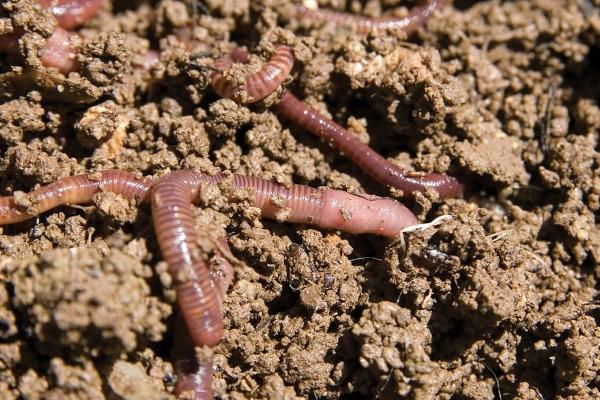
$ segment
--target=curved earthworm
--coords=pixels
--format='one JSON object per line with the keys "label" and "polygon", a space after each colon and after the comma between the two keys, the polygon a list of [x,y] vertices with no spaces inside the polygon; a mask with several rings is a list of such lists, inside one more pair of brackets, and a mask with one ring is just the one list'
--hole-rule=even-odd
{"label": "curved earthworm", "polygon": [[363,34],[385,30],[401,30],[409,34],[413,32],[426,22],[432,13],[438,9],[444,6],[447,0],[429,0],[423,4],[413,7],[408,16],[402,18],[394,17],[383,17],[375,18],[351,14],[352,13],[341,12],[324,9],[319,9],[315,10],[307,7],[301,4],[296,5],[300,18],[322,22],[332,22],[336,24],[354,27],[358,33]]}
{"label": "curved earthworm", "polygon": [[[95,15],[102,5],[103,0],[38,0],[38,3],[44,8],[49,8],[57,21],[57,26],[51,36],[46,39],[46,43],[40,49],[40,60],[44,66],[57,68],[62,74],[67,74],[78,70],[79,66],[76,59],[76,50],[72,45],[72,36],[77,35],[69,30],[82,24]],[[0,35],[0,51],[4,52],[17,59],[21,58],[19,47],[19,40],[23,36],[23,32],[15,32],[7,34]]]}
{"label": "curved earthworm", "polygon": [[347,156],[367,173],[382,184],[399,189],[408,194],[417,191],[424,191],[430,188],[436,190],[442,198],[461,196],[463,192],[463,185],[455,178],[445,174],[431,173],[425,174],[407,172],[390,162],[366,145],[360,142],[358,138],[336,123],[322,115],[301,101],[287,90],[277,106],[280,113],[301,127],[320,137],[333,145]]}
{"label": "curved earthworm", "polygon": [[[65,30],[57,26],[53,33],[46,40],[45,46],[41,47],[39,54],[42,64],[47,67],[54,67],[64,74],[75,71],[79,68],[76,58],[76,54],[71,44],[71,40],[74,33]],[[22,62],[19,46],[19,41],[23,34],[22,32],[15,32],[10,34],[0,35],[0,50],[12,57],[18,62]]]}
{"label": "curved earthworm", "polygon": [[[197,241],[191,204],[197,200],[203,184],[217,183],[227,178],[223,175],[210,176],[192,171],[175,171],[165,176],[156,183],[152,192],[152,217],[161,252],[175,281],[178,303],[194,345],[215,345],[222,339],[223,325],[218,297],[212,284],[208,268],[196,250]],[[317,189],[302,185],[292,185],[285,187],[260,178],[232,175],[233,189],[251,189],[254,193],[254,205],[262,210],[263,216],[281,221],[312,224],[323,228],[338,229],[352,233],[373,233],[390,237],[397,237],[402,229],[417,222],[416,217],[405,207],[396,201],[373,196],[363,197],[332,189]]]}
{"label": "curved earthworm", "polygon": [[103,4],[103,0],[38,0],[38,3],[43,7],[41,8],[49,9],[57,21],[58,26],[68,30],[73,29],[83,24],[94,16],[99,11]]}
{"label": "curved earthworm", "polygon": [[147,179],[141,179],[126,171],[116,170],[109,170],[102,172],[68,177],[61,179],[54,183],[41,187],[21,196],[17,195],[0,197],[0,225],[12,224],[29,219],[57,206],[69,204],[77,204],[90,202],[94,194],[102,192],[111,192],[119,194],[127,199],[138,199],[142,201],[149,201],[151,182]]}
{"label": "curved earthworm", "polygon": [[294,58],[290,46],[279,44],[275,46],[275,52],[268,62],[258,71],[245,77],[242,83],[238,85],[223,75],[222,71],[234,63],[246,63],[248,59],[248,54],[245,50],[238,48],[235,49],[226,56],[220,58],[214,61],[214,67],[218,72],[213,73],[211,77],[211,84],[214,90],[222,97],[229,98],[239,103],[246,104],[256,102],[264,98],[276,90],[290,73],[294,64]]}
{"label": "curved earthworm", "polygon": [[191,203],[196,200],[202,183],[206,183],[206,176],[189,171],[177,171],[164,176],[155,185],[151,195],[152,217],[158,243],[163,257],[167,263],[169,272],[173,278],[179,307],[186,324],[193,343],[198,346],[205,345],[214,346],[221,340],[223,333],[223,324],[219,303],[210,276],[209,270],[197,249],[197,239]]}
{"label": "curved earthworm", "polygon": [[253,205],[260,208],[265,217],[285,221],[310,224],[325,228],[337,229],[352,233],[374,233],[393,238],[397,237],[404,228],[417,222],[416,217],[405,207],[394,200],[365,195],[361,196],[326,188],[317,189],[302,185],[283,186],[259,178],[236,175],[228,176],[223,175],[209,176],[195,171],[179,171],[168,174],[152,187],[150,180],[141,179],[126,171],[110,170],[103,172],[64,178],[54,183],[34,190],[27,194],[0,197],[0,225],[15,223],[31,218],[59,205],[90,202],[95,193],[110,191],[121,195],[128,199],[151,200],[153,221],[162,255],[168,263],[170,272],[173,276],[182,318],[187,326],[187,334],[178,333],[176,345],[185,350],[176,354],[176,368],[180,378],[175,389],[179,393],[191,391],[197,399],[209,399],[212,394],[211,384],[212,362],[209,355],[193,359],[184,351],[191,346],[212,346],[218,343],[223,333],[221,310],[223,295],[231,282],[232,270],[226,258],[231,255],[223,239],[218,240],[216,257],[219,268],[208,269],[198,252],[191,203],[197,201],[202,185],[230,180],[234,189],[247,189],[254,193]]}
{"label": "curved earthworm", "polygon": [[[277,106],[279,112],[295,123],[329,142],[345,154],[376,180],[385,185],[400,189],[408,194],[418,191],[424,191],[431,188],[437,191],[442,198],[460,196],[463,191],[463,185],[454,178],[445,174],[432,173],[426,174],[406,172],[397,166],[391,163],[342,127],[305,104],[286,90]],[[234,99],[237,103],[245,103],[252,102],[240,100],[242,95],[256,96],[262,99],[276,89],[287,76],[293,65],[293,56],[291,50],[288,46],[278,45],[276,55],[281,54],[287,68],[272,67],[266,68],[276,57],[275,56],[258,72],[246,78],[243,84],[236,87],[219,72],[212,75],[212,85],[216,92],[222,96]],[[244,50],[236,48],[228,55],[215,61],[215,68],[223,69],[235,62],[247,63],[248,53]],[[260,96],[258,90],[253,92],[251,86],[260,88]],[[272,71],[272,75],[265,72]],[[264,75],[270,79],[260,77]],[[267,82],[261,84],[253,82]]]}

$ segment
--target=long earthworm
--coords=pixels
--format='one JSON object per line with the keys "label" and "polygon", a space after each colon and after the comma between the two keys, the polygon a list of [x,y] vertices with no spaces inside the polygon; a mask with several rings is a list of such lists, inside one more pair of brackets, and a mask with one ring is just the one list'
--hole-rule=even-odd
{"label": "long earthworm", "polygon": [[[76,50],[72,44],[72,36],[77,35],[69,30],[72,29],[84,23],[95,15],[102,5],[102,0],[38,0],[38,3],[44,8],[48,8],[56,19],[57,25],[52,34],[47,38],[45,43],[40,49],[40,60],[45,67],[56,68],[64,74],[78,70],[79,66],[76,57]],[[0,51],[8,54],[12,57],[20,59],[19,40],[23,35],[23,31],[16,31],[11,33],[0,35]]]}
{"label": "long earthworm", "polygon": [[[64,178],[54,183],[34,190],[27,194],[0,197],[0,225],[21,222],[60,205],[90,202],[95,193],[110,191],[131,199],[147,202],[151,197],[153,222],[157,233],[157,240],[176,282],[176,290],[182,318],[186,326],[189,339],[182,333],[178,333],[176,347],[180,349],[189,348],[189,343],[199,346],[212,346],[218,343],[223,333],[221,309],[223,295],[232,279],[232,269],[225,257],[221,257],[221,272],[209,270],[197,251],[191,203],[197,201],[202,185],[230,179],[234,189],[247,189],[254,192],[254,206],[259,207],[265,217],[290,222],[303,223],[355,233],[374,233],[393,238],[398,236],[405,227],[416,224],[416,217],[405,207],[394,200],[365,195],[361,196],[326,188],[317,189],[302,185],[283,186],[259,178],[234,175],[230,177],[223,175],[210,176],[192,171],[179,171],[168,174],[152,187],[151,180],[141,179],[126,171],[110,170],[103,172]],[[211,380],[212,362],[209,356],[193,359],[187,352],[177,351],[176,356],[176,368],[180,376],[176,389],[178,393],[192,391],[198,400],[212,397]],[[217,247],[217,257],[229,251],[225,242]]]}
{"label": "long earthworm", "polygon": [[355,28],[357,33],[364,34],[386,30],[401,30],[409,34],[413,32],[426,22],[432,13],[438,9],[444,6],[447,0],[430,0],[412,8],[408,16],[402,18],[394,17],[381,17],[377,18],[369,17],[325,9],[313,9],[299,3],[296,6],[300,18],[308,20],[315,20],[323,23],[330,22]]}
{"label": "long earthworm", "polygon": [[275,46],[275,52],[269,60],[260,70],[252,74],[246,76],[241,84],[237,85],[233,82],[225,77],[222,72],[233,63],[246,63],[249,56],[247,52],[239,48],[234,49],[229,54],[214,61],[214,67],[217,71],[211,75],[211,84],[214,90],[222,97],[229,98],[241,104],[247,104],[260,101],[278,88],[291,71],[294,64],[294,59],[291,48],[286,45],[279,44]]}
{"label": "long earthworm", "polygon": [[[212,399],[212,350],[206,347],[200,348],[197,352],[188,332],[182,314],[178,313],[175,327],[173,355],[173,365],[177,376],[177,380],[174,391],[177,395],[184,396],[190,393],[195,400]],[[225,238],[216,239],[220,246],[212,260],[217,264],[212,266],[210,271],[220,306],[222,307],[223,299],[233,277],[233,268],[223,253],[229,257],[233,257]]]}
{"label": "long earthworm", "polygon": [[[283,115],[296,124],[328,142],[341,151],[377,181],[385,185],[401,190],[406,194],[410,194],[416,191],[425,191],[430,188],[438,192],[441,198],[454,197],[462,195],[464,189],[462,184],[455,178],[445,174],[433,173],[413,173],[407,172],[387,160],[338,124],[324,116],[298,99],[290,91],[285,91],[280,101],[277,105],[277,110]],[[259,72],[247,77],[244,84],[234,87],[221,73],[215,73],[212,78],[212,84],[215,91],[225,97],[229,97],[238,102],[238,98],[232,93],[242,93],[252,87],[260,88],[260,95],[262,99],[275,90],[288,75],[293,65],[293,57],[288,46],[278,46],[276,54]],[[246,50],[236,49],[226,56],[215,61],[215,67],[227,66],[234,62],[246,62],[248,58]],[[281,67],[281,62],[273,62],[277,57],[285,62],[286,68]],[[278,66],[267,68],[271,64]]]}
{"label": "long earthworm", "polygon": [[[171,275],[176,278],[178,303],[194,345],[216,345],[223,337],[223,325],[218,300],[210,280],[209,271],[204,262],[196,253],[196,240],[191,203],[196,202],[203,184],[217,183],[227,179],[225,175],[210,176],[192,171],[175,171],[162,178],[156,183],[152,192],[152,212],[154,225],[161,252],[168,264]],[[393,238],[397,237],[402,229],[418,222],[411,211],[396,201],[374,196],[360,196],[326,188],[317,189],[302,185],[293,185],[286,187],[259,178],[237,175],[232,175],[232,185],[234,189],[251,189],[254,193],[254,206],[260,208],[264,217],[281,221],[310,224],[329,229],[337,229],[351,233],[373,233]]]}
{"label": "long earthworm", "polygon": [[[356,234],[370,233],[396,239],[405,227],[416,224],[417,220],[410,210],[395,200],[371,195],[357,195],[338,190],[297,185],[283,186],[260,178],[238,175],[231,175],[233,189],[247,189],[254,192],[254,206],[260,208],[264,217],[281,221],[310,224],[326,229],[334,229]],[[126,171],[110,170],[103,172],[64,178],[52,184],[38,188],[26,194],[0,197],[0,226],[24,221],[60,205],[90,202],[94,194],[105,191],[117,193],[128,199],[138,199],[145,202],[149,200],[151,183],[148,179],[141,179]],[[162,254],[168,260],[191,262],[196,260],[196,255],[191,253],[195,245],[193,229],[189,227],[192,201],[194,203],[203,184],[217,183],[229,178],[226,174],[212,176],[193,171],[185,170],[170,173],[154,184],[151,197],[154,224],[157,231],[158,241],[167,251]],[[198,339],[197,344],[209,344]],[[183,252],[178,254],[178,248]]]}
{"label": "long earthworm", "polygon": [[318,136],[331,144],[342,152],[369,175],[382,184],[401,190],[408,194],[418,191],[425,191],[430,188],[438,192],[441,198],[461,196],[465,187],[455,178],[446,174],[432,173],[409,173],[387,160],[341,126],[318,112],[301,101],[290,92],[286,90],[277,106],[279,112],[294,123]]}

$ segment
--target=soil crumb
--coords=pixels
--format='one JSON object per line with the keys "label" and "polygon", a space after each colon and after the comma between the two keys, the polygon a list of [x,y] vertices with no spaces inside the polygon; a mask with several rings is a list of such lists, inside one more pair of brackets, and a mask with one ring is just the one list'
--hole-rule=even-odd
{"label": "soil crumb", "polygon": [[[57,26],[54,17],[34,0],[10,0],[0,4],[0,42],[16,32],[24,33],[15,54],[0,53],[0,196],[11,196],[26,207],[28,190],[67,176],[116,168],[156,179],[173,170],[192,169],[211,174],[222,172],[252,175],[286,184],[297,183],[393,197],[407,204],[424,224],[442,215],[449,216],[443,224],[411,232],[394,241],[263,220],[245,192],[233,193],[227,183],[204,188],[195,216],[200,246],[209,260],[220,237],[228,238],[235,277],[224,299],[225,337],[215,349],[213,387],[217,399],[246,399],[600,399],[600,314],[598,292],[600,273],[600,2],[596,0],[535,0],[455,2],[439,10],[411,37],[401,32],[358,33],[351,26],[306,20],[292,2],[279,0],[104,2],[100,11],[76,30],[78,70],[65,76],[41,63],[42,48]],[[103,192],[88,205],[59,207],[32,220],[0,228],[0,399],[174,399],[175,377],[172,356],[176,307],[174,291],[153,232],[149,207]],[[281,117],[274,106],[285,88],[343,126],[392,162],[409,171],[450,173],[466,184],[464,198],[442,200],[428,193],[405,198],[379,185],[337,151]],[[214,60],[241,45],[252,54],[249,65],[234,65],[229,72],[237,79],[269,58],[276,43],[289,44],[298,58],[283,88],[260,103],[244,106],[218,96],[209,88]],[[318,1],[316,7],[370,16],[405,16],[417,1]]]}

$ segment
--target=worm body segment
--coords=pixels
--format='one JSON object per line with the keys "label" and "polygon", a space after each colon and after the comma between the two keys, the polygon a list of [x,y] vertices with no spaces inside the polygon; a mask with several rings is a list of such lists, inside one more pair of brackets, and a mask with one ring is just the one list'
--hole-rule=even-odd
{"label": "worm body segment", "polygon": [[77,34],[65,30],[57,26],[52,35],[46,40],[46,44],[40,51],[40,59],[44,65],[44,66],[57,68],[61,73],[66,74],[70,72],[77,71],[79,68],[79,64],[76,58],[76,52],[71,45],[72,37]]}
{"label": "worm body segment", "polygon": [[222,71],[234,63],[246,63],[248,59],[248,53],[243,50],[238,48],[234,50],[226,56],[215,60],[214,67],[220,72],[215,72],[211,77],[211,84],[215,91],[222,97],[229,98],[239,103],[244,104],[256,102],[261,100],[276,90],[290,73],[294,64],[294,59],[291,48],[286,45],[276,45],[274,54],[268,62],[258,71],[245,77],[243,82],[239,85],[236,84],[223,75]]}
{"label": "worm body segment", "polygon": [[[71,40],[74,33],[65,30],[60,27],[56,27],[53,33],[46,40],[45,44],[40,48],[39,52],[40,60],[44,66],[57,68],[61,73],[66,74],[77,70],[79,66],[76,59],[76,53],[71,44]],[[7,34],[0,35],[0,50],[12,57],[14,62],[20,63],[23,61],[20,53],[19,44],[19,39],[23,36],[23,32],[15,32]]]}
{"label": "worm body segment", "polygon": [[177,318],[175,327],[173,357],[174,359],[173,366],[178,378],[174,390],[175,394],[187,399],[202,400],[213,400],[212,381],[213,364],[211,350],[205,347],[200,349],[198,358],[195,347],[188,333],[184,319],[180,313]]}
{"label": "worm body segment", "polygon": [[419,174],[407,172],[387,160],[368,146],[359,141],[357,137],[333,121],[325,117],[298,99],[288,91],[283,96],[278,106],[279,112],[304,129],[309,131],[335,146],[367,173],[382,184],[396,188],[408,193],[427,190],[429,188],[436,190],[442,198],[461,196],[464,186],[454,178],[445,174],[432,173],[426,174]]}
{"label": "worm body segment", "polygon": [[326,188],[317,189],[303,185],[282,186],[269,181],[254,177],[234,175],[233,182],[234,188],[245,188],[255,192],[254,205],[260,208],[264,217],[295,223],[305,223],[327,229],[335,229],[351,233],[370,233],[395,238],[399,236],[401,230],[406,227],[418,223],[411,211],[395,200],[367,195],[363,196],[351,194],[343,191]]}

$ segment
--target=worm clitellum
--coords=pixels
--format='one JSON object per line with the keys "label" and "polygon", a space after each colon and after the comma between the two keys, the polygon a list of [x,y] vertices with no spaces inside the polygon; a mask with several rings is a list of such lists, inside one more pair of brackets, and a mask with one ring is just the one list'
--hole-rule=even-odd
{"label": "worm clitellum", "polygon": [[[72,38],[75,33],[68,31],[84,23],[95,15],[102,5],[102,0],[38,0],[38,3],[44,8],[48,8],[57,20],[57,25],[51,36],[46,39],[46,43],[40,50],[40,60],[44,66],[57,68],[61,73],[66,74],[78,70],[79,66],[76,57],[76,50],[72,45]],[[23,32],[16,31],[11,33],[0,35],[0,51],[4,52],[20,60],[19,39],[23,36]]]}
{"label": "worm clitellum", "polygon": [[363,34],[386,30],[401,30],[409,34],[413,32],[426,22],[430,15],[439,8],[443,7],[447,0],[430,0],[412,8],[408,16],[402,18],[394,17],[385,17],[375,18],[351,14],[352,13],[341,12],[324,9],[312,9],[301,4],[296,5],[300,18],[310,20],[315,20],[323,23],[329,22],[354,28],[358,33]]}
{"label": "worm clitellum", "polygon": [[[290,46],[280,44],[275,46],[275,52],[268,62],[258,71],[245,77],[242,83],[238,85],[228,79],[220,72],[213,73],[211,79],[211,84],[214,90],[222,97],[229,98],[239,103],[244,104],[252,103],[261,100],[273,92],[280,86],[284,79],[288,76],[294,65],[294,59]],[[218,71],[222,71],[234,63],[247,63],[249,55],[244,49],[236,48],[227,55],[214,61],[214,66]]]}
{"label": "worm clitellum", "polygon": [[286,91],[277,107],[280,113],[301,127],[320,137],[341,151],[355,163],[380,183],[403,191],[408,194],[418,191],[424,191],[431,188],[437,191],[442,198],[461,196],[464,186],[455,178],[445,174],[432,173],[424,174],[407,172],[387,160],[341,126],[321,114],[298,99],[288,91]]}

